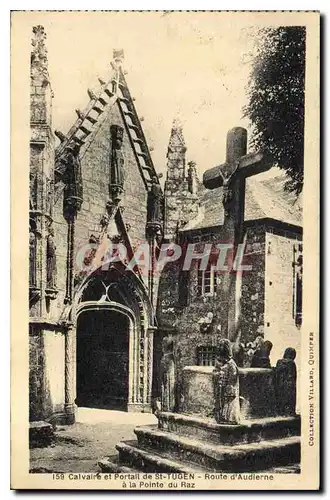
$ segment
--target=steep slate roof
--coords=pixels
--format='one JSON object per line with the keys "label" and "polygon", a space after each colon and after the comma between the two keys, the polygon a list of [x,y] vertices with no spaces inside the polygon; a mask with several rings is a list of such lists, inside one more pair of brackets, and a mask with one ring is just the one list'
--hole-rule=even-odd
{"label": "steep slate roof", "polygon": [[70,144],[76,144],[80,145],[80,158],[82,158],[90,144],[92,143],[95,133],[99,128],[106,117],[108,112],[112,106],[118,105],[138,166],[146,188],[150,185],[153,176],[157,176],[143,130],[131,96],[121,67],[111,62],[112,71],[108,82],[102,82],[100,79],[101,87],[100,91],[96,95],[93,91],[87,90],[90,100],[83,112],[77,110],[78,118],[68,132],[56,149],[56,161],[55,174],[57,174],[57,180],[60,180],[62,171],[61,158],[66,148]]}
{"label": "steep slate roof", "polygon": [[[268,179],[263,173],[255,177],[248,178],[246,182],[245,209],[245,215],[244,220],[249,221],[270,218],[286,223],[298,226],[302,226],[302,214],[301,199],[292,194],[284,191],[284,185],[285,179],[283,173],[280,173]],[[222,225],[224,221],[224,212],[222,202],[222,187],[211,190],[202,189],[201,197],[201,204],[198,216],[185,225],[181,231],[185,231],[205,228]]]}

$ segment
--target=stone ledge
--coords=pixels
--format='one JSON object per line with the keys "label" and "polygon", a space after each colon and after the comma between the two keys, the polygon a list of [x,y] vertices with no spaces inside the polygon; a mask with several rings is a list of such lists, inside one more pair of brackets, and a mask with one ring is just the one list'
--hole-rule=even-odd
{"label": "stone ledge", "polygon": [[192,464],[183,464],[182,461],[176,461],[162,456],[156,452],[139,448],[138,449],[136,441],[124,441],[115,446],[119,453],[119,461],[128,464],[129,467],[133,467],[139,470],[143,470],[151,472],[159,472],[172,473],[176,472],[195,473],[205,473],[204,468],[194,468]]}
{"label": "stone ledge", "polygon": [[31,448],[42,447],[46,447],[50,445],[54,440],[54,431],[53,427],[50,423],[43,421],[36,421],[30,423],[29,430],[29,447]]}
{"label": "stone ledge", "polygon": [[118,461],[118,456],[116,455],[117,456],[105,457],[103,458],[98,461],[98,465],[103,473],[133,473],[140,472],[136,469],[134,469],[121,464]]}
{"label": "stone ledge", "polygon": [[244,443],[259,442],[263,440],[275,439],[300,435],[300,416],[290,417],[271,417],[243,422],[239,425],[221,424],[217,424],[214,419],[200,418],[195,416],[165,412],[160,412],[158,415],[158,428],[164,431],[176,433],[177,435],[196,438],[208,441],[215,444],[234,445],[238,443]]}

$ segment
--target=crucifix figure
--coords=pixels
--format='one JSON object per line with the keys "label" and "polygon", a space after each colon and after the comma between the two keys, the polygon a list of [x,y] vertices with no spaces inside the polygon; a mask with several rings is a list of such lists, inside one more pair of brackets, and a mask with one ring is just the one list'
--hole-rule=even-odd
{"label": "crucifix figure", "polygon": [[[243,233],[245,198],[245,190],[246,178],[260,173],[269,169],[271,165],[262,153],[253,153],[247,154],[247,130],[238,126],[229,131],[227,135],[226,152],[226,162],[210,169],[205,172],[203,178],[203,183],[206,188],[213,189],[223,186],[223,194],[222,201],[224,208],[224,221],[222,235],[222,242],[234,244],[234,255],[240,243],[243,243]],[[222,323],[221,328],[227,338],[234,340],[236,321],[236,307],[237,297],[239,290],[236,291],[237,272],[227,272],[223,275],[223,293],[221,299],[221,311]]]}

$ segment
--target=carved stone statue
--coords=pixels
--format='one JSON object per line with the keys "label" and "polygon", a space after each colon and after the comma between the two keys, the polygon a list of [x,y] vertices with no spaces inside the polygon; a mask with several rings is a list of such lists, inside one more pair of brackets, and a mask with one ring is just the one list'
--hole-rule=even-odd
{"label": "carved stone statue", "polygon": [[227,339],[221,339],[219,345],[219,356],[213,374],[214,386],[215,406],[214,415],[217,423],[225,423],[238,424],[240,420],[239,387],[239,380],[238,369],[236,364],[232,357],[232,353],[230,341]]}
{"label": "carved stone statue", "polygon": [[79,156],[79,146],[77,145],[67,147],[65,156],[66,168],[63,176],[63,180],[65,185],[64,189],[63,206],[64,216],[74,216],[80,210],[83,200],[83,190],[81,166]]}
{"label": "carved stone statue", "polygon": [[116,125],[111,125],[110,129],[111,137],[111,151],[110,170],[110,174],[109,193],[113,201],[116,202],[120,201],[120,198],[123,191],[124,179],[124,159],[123,154],[121,150],[123,142],[123,137],[124,131],[122,126]]}
{"label": "carved stone statue", "polygon": [[155,175],[152,179],[152,184],[150,190],[148,191],[147,214],[147,218],[148,222],[162,222],[162,208],[163,196],[161,188],[158,179]]}
{"label": "carved stone statue", "polygon": [[47,238],[47,288],[52,289],[56,289],[56,275],[57,271],[56,260],[56,248],[54,240],[54,231],[52,227],[49,230],[49,234]]}
{"label": "carved stone statue", "polygon": [[295,415],[296,401],[296,386],[297,372],[295,363],[296,351],[294,348],[289,347],[285,351],[282,359],[278,360],[275,369],[275,386],[278,411],[280,415]]}
{"label": "carved stone statue", "polygon": [[161,387],[161,405],[162,411],[174,411],[175,405],[175,377],[174,348],[173,339],[170,337],[164,337],[162,344],[163,355],[161,361],[160,369]]}
{"label": "carved stone statue", "polygon": [[30,286],[36,286],[36,236],[34,232],[30,229],[29,236],[29,282]]}
{"label": "carved stone statue", "polygon": [[252,358],[251,365],[252,368],[271,368],[271,365],[269,357],[273,346],[272,342],[271,342],[267,340],[263,342],[255,352]]}

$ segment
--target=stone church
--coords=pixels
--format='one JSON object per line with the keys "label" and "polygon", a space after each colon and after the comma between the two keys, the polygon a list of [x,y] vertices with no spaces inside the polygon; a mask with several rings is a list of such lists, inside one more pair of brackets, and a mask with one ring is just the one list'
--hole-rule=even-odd
{"label": "stone church", "polygon": [[[225,334],[235,344],[253,341],[258,335],[273,342],[271,357],[273,364],[288,346],[295,347],[299,366],[300,329],[302,318],[302,219],[299,201],[284,192],[282,175],[250,177],[246,183],[243,228],[246,259],[253,269],[237,277],[234,301],[237,305],[231,319],[233,327],[227,333],[222,323],[222,277],[211,258],[205,269],[200,269],[196,258],[189,270],[182,270],[182,262],[169,262],[160,273],[156,273],[155,262],[163,243],[175,243],[183,248],[192,243],[202,252],[205,244],[223,241],[224,187],[208,190],[199,179],[195,162],[186,160],[187,150],[181,124],[174,120],[169,139],[165,185],[161,186],[159,173],[163,166],[155,166],[125,76],[122,50],[114,51],[109,74],[96,91],[88,90],[88,101],[85,110],[76,110],[77,118],[67,134],[52,129],[52,102],[54,98],[49,77],[45,32],[42,26],[33,28],[31,63],[31,110],[29,235],[30,263],[29,283],[30,421],[73,423],[77,406],[151,412],[153,400],[159,397],[163,337],[172,338],[178,380],[185,365],[212,365],[218,342]],[[147,242],[151,260],[148,272],[138,264],[130,267],[126,265],[143,242]],[[109,243],[124,245],[127,258],[106,265],[105,253]]]}

